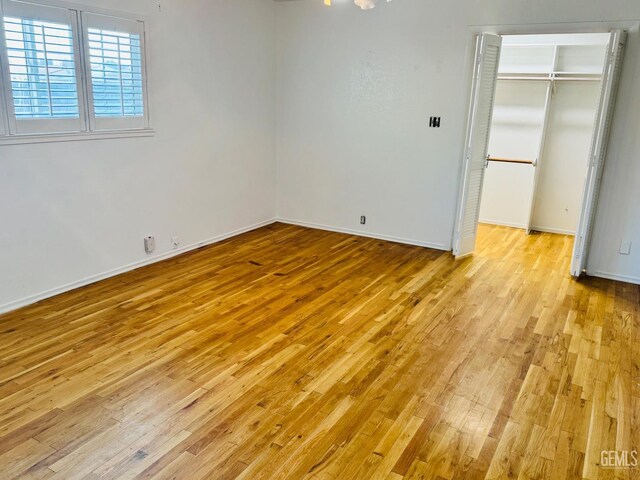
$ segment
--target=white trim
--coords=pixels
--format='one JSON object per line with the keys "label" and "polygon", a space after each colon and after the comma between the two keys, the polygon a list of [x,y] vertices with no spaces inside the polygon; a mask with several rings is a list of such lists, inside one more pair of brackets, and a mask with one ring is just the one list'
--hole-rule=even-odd
{"label": "white trim", "polygon": [[251,231],[276,223],[277,219],[270,219],[202,241],[184,247],[151,257],[114,269],[98,274],[36,294],[2,305],[0,305],[0,314],[7,313],[51,297],[95,283],[108,278],[112,277],[183,254]]}
{"label": "white trim", "polygon": [[633,284],[640,285],[640,277],[630,276],[606,272],[596,271],[591,271],[587,270],[586,274],[592,277],[596,277],[614,281]]}
{"label": "white trim", "polygon": [[572,34],[597,33],[609,33],[615,29],[622,29],[627,30],[635,28],[639,26],[640,18],[635,19],[617,20],[616,19],[596,21],[581,21],[534,23],[521,23],[511,24],[507,23],[489,24],[471,24],[467,25],[468,32],[472,34],[485,33],[494,33],[500,35],[539,35]]}
{"label": "white trim", "polygon": [[526,230],[527,226],[524,224],[519,224],[494,220],[486,219],[479,219],[479,223],[482,224],[502,226],[507,227],[521,229]]}
{"label": "white trim", "polygon": [[0,146],[7,145],[46,143],[95,140],[125,138],[154,137],[156,131],[153,129],[134,129],[130,130],[121,130],[90,132],[67,133],[59,134],[40,134],[26,135],[0,136]]}
{"label": "white trim", "polygon": [[[575,231],[554,228],[550,227],[546,227],[532,226],[530,230],[534,231],[546,233],[568,235],[575,236]],[[520,229],[526,230],[527,226],[523,224],[518,224],[507,222],[497,221],[486,219],[480,219],[478,223],[484,224],[501,226]]]}
{"label": "white trim", "polygon": [[85,3],[81,3],[63,0],[17,0],[23,3],[30,3],[30,4],[47,6],[67,9],[81,11],[85,11],[99,14],[107,16],[111,16],[134,20],[140,20],[144,22],[148,19],[148,15],[142,13],[138,13],[134,11],[105,8],[100,6],[88,5]]}
{"label": "white trim", "polygon": [[548,233],[566,235],[575,236],[576,232],[571,230],[561,229],[550,227],[531,226],[531,230],[546,233]]}
{"label": "white trim", "polygon": [[[0,85],[0,116],[2,117],[0,120],[0,139],[9,134],[9,115],[7,110],[8,102],[6,95],[6,89],[4,85]],[[6,45],[6,41],[4,29],[4,8],[2,0],[0,0],[0,18],[2,21],[0,27],[0,83],[6,83],[9,77],[5,76],[4,68],[4,62],[2,50],[4,50],[4,45]]]}
{"label": "white trim", "polygon": [[69,21],[71,16],[75,16],[75,9],[42,3],[37,3],[20,0],[3,0],[3,16],[26,18],[42,22],[61,23],[65,23]]}
{"label": "white trim", "polygon": [[279,217],[276,221],[280,223],[314,229],[352,235],[367,238],[392,242],[444,251],[451,251],[451,249],[443,244],[438,244],[430,242],[426,242],[381,234],[351,229],[330,226],[297,220],[281,218]]}

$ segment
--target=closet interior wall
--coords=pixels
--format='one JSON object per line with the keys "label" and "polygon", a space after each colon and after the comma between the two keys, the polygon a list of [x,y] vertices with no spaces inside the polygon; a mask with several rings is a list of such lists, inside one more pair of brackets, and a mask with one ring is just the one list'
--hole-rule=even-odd
{"label": "closet interior wall", "polygon": [[577,227],[599,92],[608,35],[587,34],[583,35],[534,35],[505,37],[496,96],[489,150],[490,158],[513,159],[521,163],[508,163],[489,161],[485,178],[480,215],[480,222],[557,233],[574,234]]}

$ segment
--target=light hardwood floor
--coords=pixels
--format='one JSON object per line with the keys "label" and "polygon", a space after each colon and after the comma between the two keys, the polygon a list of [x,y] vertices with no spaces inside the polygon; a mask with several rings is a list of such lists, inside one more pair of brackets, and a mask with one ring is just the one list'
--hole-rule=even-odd
{"label": "light hardwood floor", "polygon": [[528,478],[632,478],[639,471],[600,469],[600,450],[629,450],[639,447],[639,287],[597,279],[573,281],[568,274],[571,238],[543,233],[528,237],[514,229],[482,226],[478,251],[475,257],[455,262],[448,253],[279,224],[72,292],[0,317],[0,478],[74,479],[79,478],[275,479]]}

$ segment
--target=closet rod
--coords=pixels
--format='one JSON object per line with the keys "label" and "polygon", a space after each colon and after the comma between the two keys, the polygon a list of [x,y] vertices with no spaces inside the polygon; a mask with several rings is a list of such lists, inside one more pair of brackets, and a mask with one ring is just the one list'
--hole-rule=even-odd
{"label": "closet rod", "polygon": [[487,161],[491,162],[508,163],[523,164],[534,165],[536,162],[532,160],[520,159],[507,158],[488,156]]}

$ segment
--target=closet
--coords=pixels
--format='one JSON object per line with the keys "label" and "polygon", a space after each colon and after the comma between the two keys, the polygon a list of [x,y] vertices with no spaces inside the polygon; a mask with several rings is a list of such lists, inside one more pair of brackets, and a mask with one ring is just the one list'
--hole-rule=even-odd
{"label": "closet", "polygon": [[588,157],[594,126],[609,35],[593,34],[574,35],[544,35],[504,36],[485,176],[480,212],[480,222],[555,233],[575,234],[580,214],[585,179],[588,169]]}

